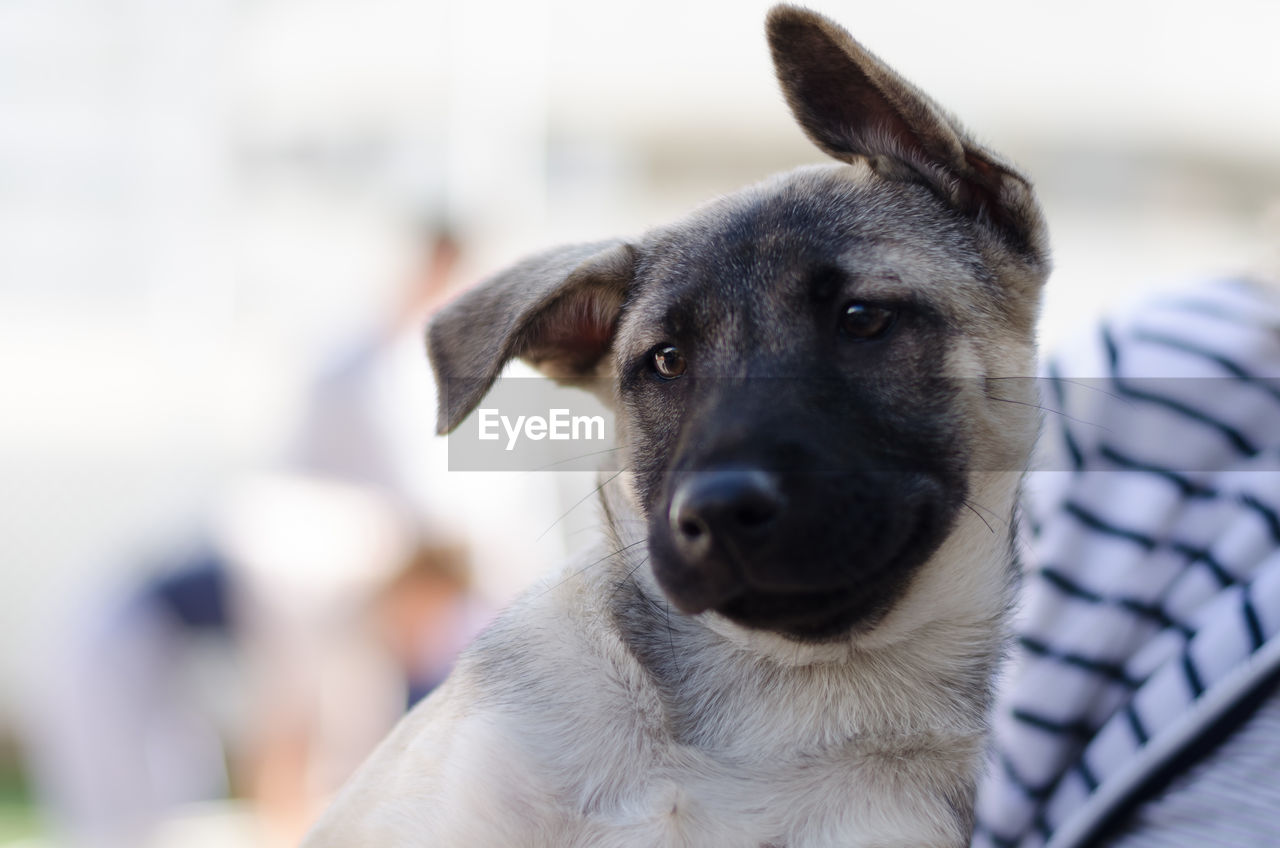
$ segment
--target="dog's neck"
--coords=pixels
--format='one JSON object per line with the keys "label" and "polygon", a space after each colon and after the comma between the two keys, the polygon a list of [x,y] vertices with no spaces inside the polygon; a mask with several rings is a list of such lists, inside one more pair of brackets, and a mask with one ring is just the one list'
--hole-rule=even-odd
{"label": "dog's neck", "polygon": [[[744,628],[713,612],[687,617],[669,606],[646,566],[643,524],[626,498],[605,490],[603,501],[614,551],[627,551],[612,561],[607,579],[609,604],[627,651],[639,662],[658,691],[673,735],[706,748],[755,744],[783,749],[796,739],[779,740],[777,723],[762,724],[753,734],[753,716],[802,711],[808,716],[785,735],[828,747],[872,734],[913,735],[936,733],[980,739],[985,730],[992,678],[1005,642],[1004,627],[1016,573],[1012,550],[1013,514],[1019,481],[1017,473],[986,474],[973,481],[972,500],[983,505],[984,518],[966,515],[892,610],[871,629],[832,642],[804,643],[773,633]],[[719,699],[721,685],[753,693],[751,698],[723,699],[744,705],[739,714],[710,726],[693,718]],[[726,674],[725,655],[736,667]]]}

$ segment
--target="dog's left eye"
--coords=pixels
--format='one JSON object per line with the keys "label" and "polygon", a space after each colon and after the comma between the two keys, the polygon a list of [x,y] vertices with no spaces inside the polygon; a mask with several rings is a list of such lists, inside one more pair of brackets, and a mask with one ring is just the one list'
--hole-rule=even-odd
{"label": "dog's left eye", "polygon": [[669,380],[676,379],[684,373],[687,365],[685,358],[678,348],[671,345],[663,345],[653,351],[651,360],[653,368],[660,377]]}
{"label": "dog's left eye", "polygon": [[897,315],[896,311],[888,307],[856,301],[845,305],[840,318],[839,327],[842,334],[853,339],[867,341],[880,338],[887,334],[895,322]]}

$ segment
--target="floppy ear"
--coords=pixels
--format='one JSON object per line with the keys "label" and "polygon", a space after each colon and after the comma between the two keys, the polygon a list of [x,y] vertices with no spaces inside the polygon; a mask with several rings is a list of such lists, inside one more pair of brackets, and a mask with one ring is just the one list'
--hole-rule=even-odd
{"label": "floppy ear", "polygon": [[429,354],[439,390],[437,430],[441,435],[454,429],[478,404],[508,361],[519,356],[556,379],[569,380],[591,376],[611,345],[614,329],[634,273],[634,250],[620,240],[562,247],[531,257],[494,276],[456,299],[431,321],[427,334]]}
{"label": "floppy ear", "polygon": [[1032,197],[1028,181],[968,137],[962,128],[930,99],[854,40],[843,28],[819,14],[794,6],[778,5],[769,12],[766,28],[777,76],[793,114],[810,139],[830,156],[849,162],[864,157],[876,171],[887,178],[923,183],[961,212],[996,229],[1008,245],[1042,261],[1046,250],[1040,213]]}

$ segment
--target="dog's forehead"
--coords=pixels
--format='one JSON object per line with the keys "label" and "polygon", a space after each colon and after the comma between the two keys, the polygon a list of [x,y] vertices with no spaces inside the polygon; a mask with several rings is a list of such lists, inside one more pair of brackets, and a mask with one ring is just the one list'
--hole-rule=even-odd
{"label": "dog's forehead", "polygon": [[883,181],[864,166],[839,165],[804,168],[720,199],[675,225],[653,233],[641,246],[640,283],[631,296],[623,336],[644,336],[643,324],[685,319],[703,328],[720,322],[728,313],[782,325],[795,304],[812,293],[814,276],[836,270],[842,286],[852,287],[860,298],[928,300],[942,314],[971,314],[984,308],[976,302],[994,296],[989,274],[967,228],[921,187]]}

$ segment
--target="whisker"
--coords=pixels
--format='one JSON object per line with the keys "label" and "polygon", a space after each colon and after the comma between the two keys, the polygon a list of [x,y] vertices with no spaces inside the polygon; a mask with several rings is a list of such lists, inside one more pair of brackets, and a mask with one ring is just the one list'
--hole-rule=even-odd
{"label": "whisker", "polygon": [[649,560],[649,555],[648,554],[639,560],[635,566],[628,570],[625,575],[615,583],[611,596],[611,601],[625,587],[628,582],[634,582],[632,579],[637,571],[645,565]]}
{"label": "whisker", "polygon": [[531,470],[532,471],[543,471],[561,465],[595,456],[616,452],[624,449],[622,445],[616,447],[590,452],[559,460]]}
{"label": "whisker", "polygon": [[997,397],[989,394],[984,394],[987,399],[1029,407],[1061,416],[1070,421],[1083,425],[1097,428],[1106,432],[1111,432],[1111,430],[1103,425],[1077,418],[1059,410],[1039,404],[1013,399]]}
{"label": "whisker", "polygon": [[985,513],[992,520],[1002,525],[1006,530],[1011,528],[1010,522],[1002,517],[1000,513],[978,502],[968,498],[963,498],[964,502],[970,509],[979,510]]}
{"label": "whisker", "polygon": [[985,513],[1006,526],[1008,526],[1008,522],[1003,520],[998,512],[978,502],[968,498],[964,498],[965,502],[985,512]]}
{"label": "whisker", "polygon": [[671,622],[671,606],[669,602],[664,601],[664,605],[666,610],[666,622],[668,634],[669,649],[673,666],[676,668],[678,674],[682,674],[678,658],[675,650],[673,628]]}
{"label": "whisker", "polygon": [[985,525],[992,534],[996,534],[994,528],[967,500],[962,501],[962,505],[971,511]]}
{"label": "whisker", "polygon": [[556,519],[543,531],[535,538],[535,542],[539,541],[557,525],[569,515],[578,507],[593,496],[599,493],[603,488],[622,474],[626,469],[624,468],[615,473],[581,498],[575,503],[564,513]]}
{"label": "whisker", "polygon": [[[1081,379],[1076,379],[1057,376],[1046,376],[1034,379],[1050,380],[1056,382],[1064,383],[1088,390],[1096,392],[1127,405],[1134,405],[1133,400],[1091,384]],[[1003,377],[994,378],[989,377],[987,379],[1021,379],[1023,378]]]}
{"label": "whisker", "polygon": [[[597,523],[591,523],[584,526],[573,529],[566,534],[567,538],[571,539],[579,537],[587,533],[604,534],[604,528]],[[643,527],[649,523],[644,519],[613,516],[610,521],[615,524],[630,524]]]}
{"label": "whisker", "polygon": [[650,556],[647,554],[638,561],[636,565],[627,572],[622,582],[624,582],[631,579],[638,570],[648,563]]}
{"label": "whisker", "polygon": [[[638,545],[647,543],[648,538],[646,537],[623,546],[575,571],[546,589],[534,597],[540,597],[552,591],[600,564],[633,548]],[[634,573],[634,568],[631,573]]]}

